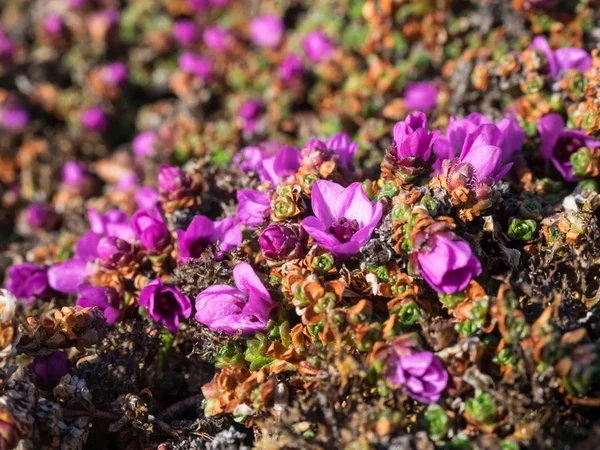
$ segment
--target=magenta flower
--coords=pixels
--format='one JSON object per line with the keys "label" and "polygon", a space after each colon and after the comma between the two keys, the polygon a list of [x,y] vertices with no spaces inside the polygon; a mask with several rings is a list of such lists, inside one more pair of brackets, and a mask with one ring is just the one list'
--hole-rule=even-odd
{"label": "magenta flower", "polygon": [[9,96],[4,100],[0,106],[0,127],[6,131],[13,132],[22,132],[28,124],[30,119],[30,115],[28,111],[16,98]]}
{"label": "magenta flower", "polygon": [[75,247],[75,256],[63,262],[52,265],[48,270],[48,284],[55,290],[67,294],[73,294],[77,293],[79,288],[89,276],[93,273],[94,267],[93,263],[98,257],[97,249],[100,237],[97,233],[90,231],[81,237]]}
{"label": "magenta flower", "polygon": [[53,228],[56,223],[57,216],[54,210],[50,205],[44,204],[32,204],[27,207],[26,212],[27,223],[31,228],[36,229],[49,230]]}
{"label": "magenta flower", "polygon": [[53,292],[49,284],[48,277],[48,267],[30,263],[13,264],[8,270],[7,278],[5,286],[16,297],[23,300],[27,303],[31,303],[37,299],[49,299]]}
{"label": "magenta flower", "polygon": [[145,186],[138,189],[135,194],[134,198],[138,208],[144,210],[148,211],[154,209],[158,204],[159,198],[159,194],[157,190],[147,186]]}
{"label": "magenta flower", "polygon": [[433,145],[439,134],[439,131],[429,132],[427,119],[424,113],[418,112],[414,114],[409,114],[405,120],[395,124],[393,131],[394,141],[394,148],[386,156],[387,159],[392,159],[392,165],[397,166],[402,173],[406,176],[415,176],[429,169],[433,163],[435,158],[433,151]]}
{"label": "magenta flower", "polygon": [[237,334],[248,335],[265,330],[271,311],[275,306],[267,290],[249,264],[241,262],[233,270],[233,276],[236,286],[222,285],[211,286],[200,293],[196,298],[196,309],[195,320],[209,327],[212,331],[223,332],[229,335]]}
{"label": "magenta flower", "polygon": [[301,226],[294,224],[287,225],[273,224],[265,228],[258,239],[259,244],[263,254],[266,259],[272,261],[282,261],[301,258],[304,254],[308,238],[305,231]]}
{"label": "magenta flower", "polygon": [[104,110],[100,107],[93,107],[83,111],[81,114],[81,122],[83,126],[87,131],[96,132],[102,132],[106,130],[108,126],[108,118]]}
{"label": "magenta flower", "polygon": [[195,21],[190,19],[177,20],[173,26],[173,36],[179,45],[184,46],[191,46],[199,40],[200,36],[200,31]]}
{"label": "magenta flower", "polygon": [[15,48],[14,44],[11,39],[7,36],[2,28],[0,28],[0,63],[5,63],[10,62],[13,58]]}
{"label": "magenta flower", "polygon": [[282,80],[289,83],[302,79],[304,75],[305,71],[304,65],[301,58],[295,53],[289,53],[284,59],[281,64],[279,68],[279,74]]}
{"label": "magenta flower", "polygon": [[[436,167],[439,172],[443,160],[455,158],[461,151],[468,135],[476,130],[480,125],[489,124],[494,124],[485,116],[478,113],[472,113],[464,119],[458,119],[451,117],[445,136],[440,136],[436,141],[434,145],[434,151],[437,155]],[[499,146],[502,150],[502,159],[507,162],[511,160],[515,152],[521,149],[525,140],[525,132],[514,117],[506,117],[496,124],[500,132],[488,136],[498,138],[489,144]]]}
{"label": "magenta flower", "polygon": [[226,28],[217,25],[206,28],[203,33],[203,39],[206,46],[214,50],[219,51],[225,51],[229,49],[231,45],[231,36],[229,32]]}
{"label": "magenta flower", "polygon": [[327,148],[332,150],[338,157],[339,164],[348,172],[354,172],[353,158],[359,147],[359,143],[351,141],[350,136],[344,132],[340,132],[326,141]]}
{"label": "magenta flower", "polygon": [[181,230],[177,230],[179,249],[179,258],[182,262],[186,262],[191,259],[199,258],[209,245],[213,244],[219,241],[219,249],[228,252],[239,245],[242,240],[242,232],[235,218],[230,217],[215,222],[204,216],[200,215],[195,217],[185,231]]}
{"label": "magenta flower", "polygon": [[249,146],[241,149],[237,152],[233,159],[233,163],[246,173],[252,171],[257,172],[262,169],[263,161],[268,157],[268,153],[259,147],[253,146]]}
{"label": "magenta flower", "polygon": [[554,51],[553,52],[545,38],[541,36],[536,36],[528,49],[541,51],[545,55],[548,65],[548,69],[551,76],[555,79],[560,79],[562,73],[571,69],[575,69],[579,71],[584,72],[592,67],[592,59],[588,52],[579,48],[561,48]]}
{"label": "magenta flower", "polygon": [[301,163],[301,152],[293,146],[285,145],[272,157],[263,160],[262,169],[260,173],[261,179],[263,181],[270,181],[272,185],[276,185],[284,178],[294,175],[300,167]]}
{"label": "magenta flower", "polygon": [[43,23],[42,23],[44,31],[48,36],[55,38],[59,38],[65,33],[66,29],[64,21],[60,15],[56,14],[50,14],[43,18]]}
{"label": "magenta flower", "polygon": [[303,49],[306,54],[313,63],[318,63],[329,59],[333,54],[335,48],[327,36],[322,31],[313,31],[305,36],[302,42]]}
{"label": "magenta flower", "polygon": [[210,79],[213,73],[213,64],[210,59],[191,52],[184,52],[179,58],[179,66],[182,71],[188,73],[206,81],[206,80]]}
{"label": "magenta flower", "polygon": [[122,298],[114,288],[85,285],[80,287],[79,292],[80,296],[76,303],[78,306],[85,307],[97,307],[103,311],[107,324],[112,325],[118,318],[120,314],[120,306],[122,302]]}
{"label": "magenta flower", "polygon": [[250,24],[250,33],[252,41],[258,46],[265,47],[269,47],[273,48],[278,46],[282,41],[285,31],[284,23],[280,17],[273,15],[263,15],[252,20]]}
{"label": "magenta flower", "polygon": [[255,228],[260,225],[265,221],[266,216],[270,210],[270,198],[265,194],[258,191],[246,189],[237,190],[237,200],[239,204],[237,210],[236,216],[240,223],[251,229]]}
{"label": "magenta flower", "polygon": [[183,190],[187,190],[191,185],[192,181],[188,174],[179,168],[162,164],[159,168],[158,179],[159,192],[168,194],[177,192]]}
{"label": "magenta flower", "polygon": [[428,82],[409,82],[406,86],[404,97],[407,108],[412,111],[416,110],[428,112],[436,108],[437,102],[438,91],[432,83]]}
{"label": "magenta flower", "polygon": [[163,283],[161,279],[155,279],[142,289],[139,298],[139,305],[146,308],[153,320],[160,323],[167,328],[173,333],[177,333],[179,328],[180,318],[190,318],[192,311],[191,301],[175,286],[168,286]]}
{"label": "magenta flower", "polygon": [[332,182],[318,179],[313,185],[311,199],[314,216],[307,217],[302,222],[302,226],[315,240],[320,245],[328,250],[335,256],[341,258],[346,258],[359,252],[370,238],[382,215],[382,204],[378,201],[374,206],[366,195],[360,183],[353,183],[347,188]]}
{"label": "magenta flower", "polygon": [[140,210],[135,213],[132,218],[132,227],[136,235],[140,240],[143,246],[152,253],[161,253],[171,242],[171,236],[170,232],[158,210],[156,209],[150,211]]}
{"label": "magenta flower", "polygon": [[566,181],[577,181],[577,177],[572,173],[572,164],[570,160],[570,156],[582,147],[595,148],[600,146],[600,141],[595,140],[590,137],[582,130],[569,130],[565,129],[565,123],[562,117],[558,114],[550,114],[541,118],[538,123],[538,129],[541,141],[541,155],[550,160]]}
{"label": "magenta flower", "polygon": [[43,389],[50,390],[58,384],[61,378],[69,372],[69,362],[67,354],[62,351],[54,351],[45,356],[37,356],[33,362],[33,371],[36,383],[38,385]]}
{"label": "magenta flower", "polygon": [[125,267],[132,261],[134,257],[131,244],[119,238],[106,236],[101,238],[100,239],[97,246],[97,252],[98,256],[104,263],[106,267],[114,268]]}
{"label": "magenta flower", "polygon": [[128,242],[134,242],[134,231],[131,225],[129,218],[125,212],[117,209],[108,210],[107,212],[102,215],[96,210],[92,208],[88,208],[88,218],[91,230],[99,235],[103,235],[120,238]]}
{"label": "magenta flower", "polygon": [[421,402],[430,404],[438,401],[446,387],[448,382],[448,374],[441,361],[438,357],[431,352],[427,351],[420,352],[401,356],[394,354],[388,360],[391,370],[386,377],[390,382],[403,388],[409,396]]}
{"label": "magenta flower", "polygon": [[472,279],[480,275],[482,270],[479,260],[474,256],[468,243],[451,232],[440,232],[432,234],[423,245],[415,239],[414,245],[417,265],[421,274],[425,280],[437,293],[450,294],[466,289]]}
{"label": "magenta flower", "polygon": [[63,186],[80,194],[86,196],[91,194],[94,188],[94,178],[87,169],[86,165],[83,162],[69,161],[63,165],[62,172],[62,182]]}
{"label": "magenta flower", "polygon": [[158,137],[157,133],[154,131],[146,131],[137,135],[134,139],[132,143],[132,147],[134,155],[138,158],[143,158],[151,156],[155,154]]}
{"label": "magenta flower", "polygon": [[116,62],[107,64],[102,67],[100,73],[102,79],[106,85],[111,86],[120,87],[124,85],[127,81],[128,77],[128,68],[124,63],[120,62]]}

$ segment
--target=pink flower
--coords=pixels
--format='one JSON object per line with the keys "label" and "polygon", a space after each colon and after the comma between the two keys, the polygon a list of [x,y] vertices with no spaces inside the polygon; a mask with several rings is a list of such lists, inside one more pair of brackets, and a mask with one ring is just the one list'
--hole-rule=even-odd
{"label": "pink flower", "polygon": [[302,222],[302,227],[323,247],[339,258],[346,258],[359,252],[370,238],[382,215],[382,204],[378,201],[374,206],[366,195],[360,183],[354,183],[346,188],[333,182],[318,179],[313,185],[311,198],[313,211],[315,216],[305,218]]}
{"label": "pink flower", "polygon": [[388,360],[391,370],[387,377],[389,381],[403,388],[409,396],[424,403],[434,403],[438,401],[448,382],[448,374],[441,361],[438,357],[431,352],[427,351],[420,352],[401,356],[394,354]]}
{"label": "pink flower", "polygon": [[252,20],[250,26],[250,32],[252,40],[256,45],[263,47],[277,47],[282,41],[285,31],[284,23],[280,17],[273,15],[263,15]]}
{"label": "pink flower", "polygon": [[147,285],[141,290],[139,301],[139,305],[147,308],[148,312],[155,322],[159,322],[174,333],[178,332],[181,317],[186,319],[190,317],[192,312],[191,301],[176,287],[166,286],[160,279],[156,279]]}
{"label": "pink flower", "polygon": [[196,298],[196,309],[195,320],[207,326],[213,331],[223,332],[230,335],[238,333],[245,335],[251,334],[265,330],[269,318],[270,312],[275,306],[267,290],[249,264],[241,262],[233,270],[233,276],[236,286],[222,285],[211,286],[200,293]]}
{"label": "pink flower", "polygon": [[237,190],[237,199],[239,203],[236,216],[240,223],[251,229],[260,225],[265,221],[265,217],[270,208],[270,201],[267,195],[258,191],[246,189]]}
{"label": "pink flower", "polygon": [[418,110],[428,112],[434,109],[437,105],[437,99],[438,91],[432,83],[428,82],[413,82],[411,83],[407,83],[404,95],[406,105],[409,110]]}

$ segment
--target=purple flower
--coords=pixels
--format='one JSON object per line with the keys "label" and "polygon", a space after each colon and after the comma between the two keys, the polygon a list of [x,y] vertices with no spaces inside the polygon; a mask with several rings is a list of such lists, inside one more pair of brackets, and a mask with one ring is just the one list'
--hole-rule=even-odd
{"label": "purple flower", "polygon": [[43,28],[45,32],[50,36],[56,38],[61,37],[65,31],[65,25],[63,20],[61,16],[57,14],[50,14],[43,19]]}
{"label": "purple flower", "polygon": [[545,55],[548,65],[548,69],[551,76],[556,79],[560,79],[562,72],[574,69],[584,72],[592,67],[592,58],[585,50],[578,48],[562,48],[552,51],[546,39],[540,36],[536,36],[528,49],[541,51]]}
{"label": "purple flower", "polygon": [[179,258],[182,262],[186,262],[191,259],[199,258],[208,246],[220,240],[220,250],[225,251],[230,251],[241,243],[242,239],[242,231],[234,218],[228,218],[215,222],[204,216],[200,215],[195,217],[190,224],[185,232],[181,230],[177,230],[179,249]]}
{"label": "purple flower", "polygon": [[480,275],[482,270],[480,262],[473,254],[469,244],[451,232],[438,232],[429,237],[425,243],[419,247],[416,253],[416,259],[421,274],[427,283],[437,292],[444,294],[451,294],[465,289],[472,279]]}
{"label": "purple flower", "polygon": [[228,50],[231,45],[231,37],[229,31],[223,27],[216,25],[205,28],[203,35],[203,39],[207,47],[217,51],[224,51]]}
{"label": "purple flower", "polygon": [[238,111],[238,115],[242,118],[246,120],[253,120],[258,118],[264,111],[264,106],[263,102],[259,99],[248,99],[242,103]]}
{"label": "purple flower", "polygon": [[340,132],[329,139],[326,143],[327,148],[333,151],[338,157],[339,164],[348,172],[354,172],[353,158],[360,145],[356,142],[352,142],[348,134],[344,132]]}
{"label": "purple flower", "polygon": [[246,263],[240,263],[233,270],[233,276],[236,286],[222,285],[211,286],[200,293],[196,298],[196,309],[195,320],[207,326],[213,331],[223,332],[229,335],[237,334],[248,335],[265,330],[271,310],[276,306],[272,301],[268,292],[250,265]]}
{"label": "purple flower", "polygon": [[82,307],[97,307],[103,311],[107,324],[112,325],[118,318],[120,314],[120,306],[123,300],[116,290],[110,287],[104,287],[84,285],[79,290],[80,296],[76,304]]}
{"label": "purple flower", "polygon": [[127,171],[121,175],[121,176],[117,181],[114,186],[115,191],[120,192],[129,192],[133,190],[137,187],[138,181],[137,175],[133,172]]}
{"label": "purple flower", "polygon": [[279,68],[279,74],[282,80],[286,82],[291,82],[302,79],[305,72],[304,65],[301,59],[298,55],[294,53],[289,53],[284,59],[281,64]]}
{"label": "purple flower", "polygon": [[431,352],[427,351],[424,351],[403,356],[393,355],[388,360],[391,370],[387,377],[390,382],[403,388],[409,396],[423,403],[434,403],[438,401],[448,382],[448,374],[441,361],[438,357]]}
{"label": "purple flower", "polygon": [[562,117],[558,114],[550,114],[541,118],[538,123],[538,129],[541,141],[541,155],[550,160],[566,181],[577,181],[577,177],[573,174],[570,156],[582,147],[595,148],[600,146],[600,142],[590,138],[583,130],[569,130],[565,129],[565,123]]}
{"label": "purple flower", "polygon": [[308,238],[307,234],[302,227],[296,224],[285,225],[273,224],[263,230],[258,240],[265,258],[271,261],[281,261],[300,258],[304,253]]}
{"label": "purple flower", "polygon": [[14,44],[10,38],[6,35],[4,31],[0,27],[0,63],[5,63],[11,61],[13,57],[15,48],[14,49]]}
{"label": "purple flower", "polygon": [[190,19],[177,20],[173,26],[173,35],[178,44],[182,46],[191,46],[199,40],[200,36],[200,31],[195,21]]}
{"label": "purple flower", "polygon": [[27,222],[30,227],[36,229],[51,230],[56,223],[57,217],[55,211],[50,205],[44,204],[32,204],[27,207],[26,214]]}
{"label": "purple flower", "polygon": [[59,351],[52,351],[49,355],[36,357],[33,362],[33,372],[36,378],[36,384],[37,384],[44,389],[50,390],[58,384],[61,378],[69,372],[69,362],[68,357],[65,352]]}
{"label": "purple flower", "polygon": [[172,333],[178,333],[180,318],[190,318],[192,311],[191,302],[178,288],[164,285],[161,279],[156,279],[147,285],[141,290],[139,301],[139,305],[146,308],[153,319],[168,328]]}
{"label": "purple flower", "polygon": [[84,162],[69,161],[63,165],[62,172],[62,182],[64,185],[77,188],[89,184],[91,177]]}
{"label": "purple flower", "polygon": [[0,126],[5,130],[15,132],[21,132],[29,123],[30,116],[28,111],[16,101],[10,101],[8,102],[4,102],[0,108]]}
{"label": "purple flower", "polygon": [[257,45],[263,47],[269,47],[273,48],[278,46],[282,41],[285,31],[285,25],[280,17],[273,15],[263,15],[252,20],[250,24],[250,33],[252,41]]}
{"label": "purple flower", "polygon": [[48,280],[48,269],[44,266],[31,263],[14,264],[9,268],[5,287],[18,298],[26,301],[26,303],[31,303],[37,299],[47,299],[51,297],[52,293]]}
{"label": "purple flower", "polygon": [[433,145],[440,131],[428,132],[428,122],[425,114],[421,112],[413,114],[409,114],[405,120],[395,124],[393,133],[397,159],[400,161],[421,159],[423,161],[428,161],[432,155]]}
{"label": "purple flower", "polygon": [[108,126],[108,119],[106,114],[101,107],[93,107],[83,111],[81,115],[81,122],[84,127],[87,131],[96,132],[102,132],[106,130]]}
{"label": "purple flower", "polygon": [[236,194],[239,205],[237,209],[237,218],[240,223],[251,229],[255,228],[260,225],[265,221],[265,217],[270,209],[270,198],[265,194],[258,191],[246,189],[240,189]]}
{"label": "purple flower", "polygon": [[107,267],[115,267],[113,268],[123,267],[129,264],[133,258],[132,246],[127,241],[114,237],[107,237],[109,236],[100,238],[97,248],[98,257],[104,262]]}
{"label": "purple flower", "polygon": [[91,230],[99,235],[103,235],[120,238],[128,242],[134,242],[134,232],[129,218],[125,212],[117,209],[113,209],[108,211],[103,215],[93,208],[88,208],[88,219],[90,223]]}
{"label": "purple flower", "polygon": [[139,209],[146,210],[150,210],[154,209],[157,205],[159,200],[159,194],[157,190],[150,187],[146,186],[138,189],[136,192],[134,197]]}
{"label": "purple flower", "polygon": [[272,157],[263,160],[262,169],[260,173],[261,179],[263,181],[270,181],[272,185],[278,184],[282,178],[285,178],[294,175],[300,167],[301,163],[301,154],[299,150],[289,145],[285,145]]}
{"label": "purple flower", "polygon": [[213,70],[213,64],[211,60],[207,58],[191,52],[184,52],[179,58],[179,66],[182,71],[186,72],[206,81],[212,76]]}
{"label": "purple flower", "polygon": [[313,31],[305,36],[302,42],[302,46],[306,54],[314,64],[329,59],[333,54],[335,48],[327,36],[322,31]]}
{"label": "purple flower", "polygon": [[170,232],[158,210],[156,209],[150,211],[140,210],[135,213],[132,218],[132,226],[136,235],[140,240],[143,246],[149,251],[153,253],[159,253],[165,249],[171,242],[171,236]]}
{"label": "purple flower", "polygon": [[179,168],[162,164],[159,168],[158,179],[159,192],[168,194],[187,189],[191,184],[191,180],[188,174]]}
{"label": "purple flower", "polygon": [[268,153],[259,147],[253,146],[249,146],[241,149],[237,152],[233,159],[235,165],[245,172],[249,172],[251,171],[258,172],[262,167],[263,161],[268,155]]}
{"label": "purple flower", "polygon": [[302,222],[303,227],[320,245],[328,250],[335,256],[341,258],[346,258],[359,252],[370,238],[382,215],[382,205],[379,201],[373,206],[365,193],[360,183],[353,183],[346,188],[332,182],[318,179],[313,185],[311,198],[312,208],[315,216],[305,218]]}
{"label": "purple flower", "polygon": [[138,158],[143,158],[154,155],[156,148],[156,144],[158,137],[157,133],[153,131],[146,131],[137,135],[134,139],[132,143],[132,147],[134,155]]}
{"label": "purple flower", "polygon": [[102,66],[100,71],[100,75],[103,81],[109,86],[116,86],[120,87],[124,85],[128,78],[128,68],[124,63],[120,62],[115,62]]}
{"label": "purple flower", "polygon": [[90,276],[94,268],[92,264],[98,257],[97,251],[100,235],[92,231],[90,231],[80,238],[75,248],[75,257],[60,263],[52,265],[48,270],[48,284],[55,290],[67,294],[73,294],[77,293],[79,288],[84,282],[86,278]]}
{"label": "purple flower", "polygon": [[[452,116],[445,135],[438,138],[434,145],[434,151],[437,155],[436,168],[441,169],[442,160],[455,158],[461,151],[468,135],[476,130],[480,125],[489,124],[494,124],[485,116],[478,113],[472,113],[464,119],[457,119]],[[496,124],[500,132],[489,136],[496,137],[496,141],[489,143],[499,146],[502,150],[502,157],[505,162],[510,161],[514,153],[522,148],[525,138],[525,133],[514,117],[506,117]]]}
{"label": "purple flower", "polygon": [[428,82],[415,82],[411,83],[407,83],[404,95],[406,106],[409,110],[418,110],[428,112],[436,108],[437,102],[438,91],[432,83]]}

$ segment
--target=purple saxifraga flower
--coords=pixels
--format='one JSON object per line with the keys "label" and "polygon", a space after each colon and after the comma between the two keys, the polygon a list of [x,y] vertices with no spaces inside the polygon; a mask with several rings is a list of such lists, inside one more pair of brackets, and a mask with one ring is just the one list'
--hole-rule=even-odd
{"label": "purple saxifraga flower", "polygon": [[83,162],[67,161],[62,168],[62,185],[63,187],[80,195],[87,196],[91,195],[94,189],[95,182],[93,177]]}
{"label": "purple saxifraga flower", "polygon": [[155,209],[151,211],[139,210],[133,215],[131,223],[136,236],[138,237],[145,249],[152,253],[161,253],[171,242],[171,234],[162,217],[156,208]]}
{"label": "purple saxifraga flower", "polygon": [[190,188],[192,181],[189,175],[180,168],[162,164],[159,168],[158,181],[159,192],[162,194],[168,194],[168,197],[172,197],[173,194],[180,192],[186,191]]}
{"label": "purple saxifraga flower", "polygon": [[272,158],[263,159],[262,168],[260,175],[262,181],[269,181],[272,185],[276,185],[284,178],[294,175],[301,165],[301,154],[299,150],[289,145],[284,145]]}
{"label": "purple saxifraga flower", "polygon": [[281,42],[284,36],[285,30],[285,25],[280,17],[273,15],[263,15],[252,20],[250,24],[250,33],[252,41],[258,46],[273,48],[278,46]]}
{"label": "purple saxifraga flower", "polygon": [[5,286],[13,295],[19,299],[23,300],[27,303],[31,303],[37,299],[45,300],[51,297],[53,292],[49,284],[48,277],[48,268],[41,265],[30,263],[13,264],[8,270],[7,278]]}
{"label": "purple saxifraga flower", "polygon": [[122,302],[122,298],[116,290],[110,287],[83,285],[79,290],[80,295],[76,303],[78,306],[85,307],[97,307],[103,311],[107,324],[112,325],[118,318],[120,314],[120,306]]}
{"label": "purple saxifraga flower", "polygon": [[273,224],[265,228],[259,237],[258,242],[265,258],[270,261],[282,261],[301,258],[304,255],[308,237],[305,231],[300,225],[294,224],[285,225],[277,224]]}
{"label": "purple saxifraga flower", "polygon": [[75,247],[75,256],[63,262],[52,265],[48,270],[48,279],[49,285],[55,290],[67,294],[75,294],[86,279],[93,273],[94,267],[93,263],[98,257],[97,249],[100,237],[97,233],[90,231],[80,238]]}
{"label": "purple saxifraga flower", "polygon": [[26,210],[26,218],[29,226],[34,229],[47,230],[51,230],[56,223],[57,219],[56,213],[50,205],[44,204],[30,204]]}
{"label": "purple saxifraga flower", "polygon": [[241,243],[242,239],[242,232],[235,218],[227,218],[215,222],[204,216],[196,216],[185,231],[181,230],[177,230],[179,250],[179,258],[182,262],[186,262],[191,259],[199,258],[209,245],[220,242],[219,249],[223,251],[230,251]]}
{"label": "purple saxifraga flower", "polygon": [[406,355],[400,356],[394,354],[387,360],[390,368],[387,378],[390,382],[401,387],[409,396],[421,402],[429,404],[437,402],[440,398],[448,383],[448,374],[441,361],[438,357],[431,352],[427,351],[423,351]]}
{"label": "purple saxifraga flower", "polygon": [[571,130],[565,129],[565,123],[562,117],[558,114],[550,114],[541,118],[538,123],[538,130],[540,135],[541,145],[541,153],[544,158],[550,160],[566,181],[572,182],[577,181],[577,177],[573,173],[570,156],[582,147],[595,148],[600,146],[600,141],[595,140],[590,137],[582,130]]}
{"label": "purple saxifraga flower", "polygon": [[416,238],[413,256],[416,260],[418,269],[425,280],[436,292],[444,294],[452,294],[465,289],[472,279],[480,275],[482,271],[481,264],[472,251],[468,243],[449,231],[441,231],[428,236],[427,240],[422,243]]}
{"label": "purple saxifraga flower", "polygon": [[231,335],[237,334],[248,335],[265,330],[271,310],[276,306],[271,299],[270,295],[250,265],[246,263],[242,263],[235,266],[233,270],[233,276],[236,286],[222,285],[211,286],[200,293],[196,298],[196,309],[195,320],[209,327],[212,331],[221,332]]}
{"label": "purple saxifraga flower", "polygon": [[561,73],[573,69],[584,72],[592,67],[592,58],[588,52],[580,48],[561,48],[553,51],[544,37],[538,36],[533,39],[532,43],[528,49],[541,51],[546,58],[550,75],[555,79],[560,79]]}
{"label": "purple saxifraga flower", "polygon": [[15,46],[13,42],[6,34],[2,28],[0,28],[0,63],[6,63],[12,61],[15,49]]}
{"label": "purple saxifraga flower", "polygon": [[326,34],[320,31],[313,31],[305,36],[302,42],[302,46],[305,53],[313,63],[318,63],[329,59],[333,54],[335,48]]}
{"label": "purple saxifraga flower", "polygon": [[134,139],[132,143],[132,149],[134,154],[136,158],[141,159],[155,155],[157,140],[158,142],[158,134],[154,131],[144,131],[137,135]]}
{"label": "purple saxifraga flower", "polygon": [[43,18],[42,24],[44,32],[50,37],[55,38],[59,38],[63,36],[66,30],[65,24],[63,18],[58,14],[50,14]]}
{"label": "purple saxifraga flower", "polygon": [[99,235],[104,235],[112,237],[117,237],[128,242],[133,242],[134,238],[134,231],[131,225],[131,221],[125,212],[117,209],[109,210],[103,214],[92,208],[88,208],[88,219],[90,223],[91,230]]}
{"label": "purple saxifraga flower", "polygon": [[289,83],[300,80],[302,79],[305,73],[305,69],[302,60],[298,55],[294,53],[289,53],[284,59],[281,63],[279,70],[279,74],[281,78],[284,82]]}
{"label": "purple saxifraga flower", "polygon": [[11,132],[22,132],[28,124],[30,119],[30,115],[27,109],[23,106],[15,99],[9,97],[7,100],[3,101],[0,107],[0,126],[3,130]]}
{"label": "purple saxifraga flower", "polygon": [[233,159],[233,163],[246,173],[252,171],[257,172],[261,170],[263,165],[263,161],[268,157],[268,153],[259,147],[253,146],[249,146],[241,149],[236,153]]}
{"label": "purple saxifraga flower", "polygon": [[332,150],[338,157],[338,162],[345,171],[350,173],[354,172],[353,158],[359,147],[358,143],[351,140],[349,135],[344,132],[340,132],[326,141],[327,148]]}
{"label": "purple saxifraga flower", "polygon": [[191,52],[184,52],[179,58],[179,67],[183,72],[188,73],[196,77],[205,81],[211,78],[213,71],[213,64],[210,59]]}
{"label": "purple saxifraga flower", "polygon": [[100,75],[104,83],[109,86],[117,87],[121,87],[127,82],[128,76],[128,68],[124,63],[120,62],[113,62],[105,65],[101,67],[100,71]]}
{"label": "purple saxifraga flower", "polygon": [[84,110],[81,114],[81,122],[83,126],[87,131],[96,132],[102,132],[106,130],[108,126],[108,118],[104,110],[100,107],[92,107]]}
{"label": "purple saxifraga flower", "polygon": [[378,201],[374,206],[366,195],[360,183],[354,183],[345,188],[338,184],[323,180],[318,180],[313,184],[311,200],[314,216],[307,217],[302,222],[302,227],[314,238],[317,243],[328,250],[335,256],[341,258],[346,258],[358,253],[370,238],[382,215],[382,204]]}
{"label": "purple saxifraga flower", "polygon": [[232,37],[230,33],[226,28],[216,25],[205,28],[203,35],[203,39],[206,46],[216,51],[226,51],[231,47],[232,43]]}
{"label": "purple saxifraga flower", "polygon": [[97,250],[98,257],[104,264],[107,268],[118,268],[127,266],[133,259],[133,249],[130,243],[124,240],[114,237],[105,236],[101,238],[98,243]]}
{"label": "purple saxifraga flower", "polygon": [[194,20],[188,19],[183,19],[175,22],[172,30],[173,36],[179,45],[186,47],[195,44],[200,38],[200,30],[198,26]]}
{"label": "purple saxifraga flower", "polygon": [[410,82],[412,83],[407,83],[404,96],[406,107],[411,111],[417,110],[421,111],[428,112],[436,108],[438,92],[437,88],[431,82]]}
{"label": "purple saxifraga flower", "polygon": [[237,210],[236,216],[240,223],[251,229],[255,228],[262,224],[265,220],[265,218],[270,209],[270,198],[265,194],[258,191],[246,189],[237,190],[237,200],[239,204]]}
{"label": "purple saxifraga flower", "polygon": [[165,285],[160,279],[155,279],[142,289],[139,298],[139,305],[146,308],[153,320],[160,323],[167,328],[173,333],[177,333],[179,328],[180,319],[186,319],[190,317],[192,312],[192,308],[190,300],[177,287]]}
{"label": "purple saxifraga flower", "polygon": [[58,384],[61,378],[69,372],[69,362],[67,354],[62,351],[54,351],[47,355],[36,357],[33,362],[33,372],[35,376],[36,384],[44,389],[50,390]]}
{"label": "purple saxifraga flower", "polygon": [[134,196],[135,201],[139,209],[148,211],[154,209],[158,204],[159,198],[159,194],[157,190],[151,187],[145,186],[137,190]]}

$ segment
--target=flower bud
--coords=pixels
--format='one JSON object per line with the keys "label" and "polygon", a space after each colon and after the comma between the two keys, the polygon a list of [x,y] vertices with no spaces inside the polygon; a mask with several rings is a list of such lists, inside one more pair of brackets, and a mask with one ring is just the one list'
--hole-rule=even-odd
{"label": "flower bud", "polygon": [[132,257],[132,250],[131,246],[127,241],[114,237],[104,237],[99,240],[97,248],[99,258],[103,260],[108,267],[122,267],[131,261]]}
{"label": "flower bud", "polygon": [[27,223],[31,228],[36,229],[51,230],[56,223],[57,216],[54,210],[51,206],[44,204],[32,204],[27,208],[26,213]]}
{"label": "flower bud", "polygon": [[301,226],[293,224],[291,225],[284,225],[274,224],[267,227],[261,234],[258,240],[265,258],[269,260],[276,261],[295,259],[303,256],[307,241],[308,236]]}

